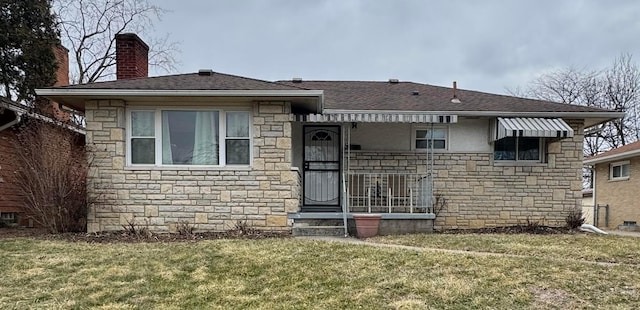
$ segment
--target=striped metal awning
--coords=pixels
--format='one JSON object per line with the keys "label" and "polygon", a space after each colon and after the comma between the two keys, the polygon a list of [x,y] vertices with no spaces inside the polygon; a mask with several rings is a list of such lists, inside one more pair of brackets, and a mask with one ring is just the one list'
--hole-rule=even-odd
{"label": "striped metal awning", "polygon": [[548,119],[546,118],[497,118],[495,129],[495,134],[492,134],[492,141],[498,140],[507,137],[537,137],[560,138],[574,137],[574,130],[563,120],[559,118]]}
{"label": "striped metal awning", "polygon": [[390,114],[384,113],[333,113],[329,114],[300,114],[296,115],[296,121],[305,122],[367,122],[390,123],[457,123],[457,115],[445,115],[423,114],[397,113]]}

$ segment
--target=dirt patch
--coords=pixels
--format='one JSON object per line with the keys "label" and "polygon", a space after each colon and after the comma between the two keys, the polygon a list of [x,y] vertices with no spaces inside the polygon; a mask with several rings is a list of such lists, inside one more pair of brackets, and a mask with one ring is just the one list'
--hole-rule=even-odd
{"label": "dirt patch", "polygon": [[0,228],[0,239],[15,238],[31,238],[43,240],[61,240],[73,242],[102,243],[109,243],[122,242],[129,243],[152,242],[197,242],[203,240],[232,239],[251,239],[280,238],[291,237],[290,232],[286,231],[264,231],[256,229],[242,230],[232,230],[221,232],[200,232],[182,234],[174,233],[154,233],[146,231],[142,231],[134,233],[124,231],[114,232],[90,233],[74,233],[52,234],[47,231],[42,229],[26,228]]}
{"label": "dirt patch", "polygon": [[569,306],[573,306],[573,298],[570,294],[563,290],[537,287],[533,287],[528,290],[534,295],[535,301],[535,308],[544,309],[550,308],[559,309],[568,308]]}
{"label": "dirt patch", "polygon": [[565,227],[555,227],[540,225],[519,225],[515,226],[507,226],[472,229],[451,229],[439,231],[435,231],[435,233],[446,234],[546,234],[578,234],[583,232],[579,230],[575,230]]}

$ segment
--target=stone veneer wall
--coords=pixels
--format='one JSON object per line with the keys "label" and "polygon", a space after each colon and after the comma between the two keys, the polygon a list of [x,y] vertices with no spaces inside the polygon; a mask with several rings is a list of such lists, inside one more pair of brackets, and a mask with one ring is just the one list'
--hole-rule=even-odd
{"label": "stone veneer wall", "polygon": [[89,186],[90,208],[88,216],[88,232],[122,230],[124,225],[135,223],[155,231],[175,231],[178,224],[184,222],[201,231],[220,231],[232,229],[240,220],[250,227],[271,230],[287,230],[287,212],[297,212],[299,199],[298,171],[291,171],[291,123],[290,104],[283,102],[262,102],[253,104],[253,164],[251,168],[195,169],[133,169],[126,167],[125,101],[116,100],[102,100],[86,102],[87,144],[92,150],[92,165],[89,175]]}
{"label": "stone veneer wall", "polygon": [[[543,164],[521,166],[495,164],[490,153],[436,153],[434,160],[434,193],[442,195],[447,200],[447,207],[436,216],[435,228],[474,228],[524,224],[530,221],[553,226],[564,226],[566,217],[570,211],[580,208],[582,196],[583,121],[568,121],[575,131],[575,137],[557,141],[547,144],[547,162]],[[411,173],[426,173],[426,153],[409,152],[352,151],[350,164],[352,170],[364,172]]]}

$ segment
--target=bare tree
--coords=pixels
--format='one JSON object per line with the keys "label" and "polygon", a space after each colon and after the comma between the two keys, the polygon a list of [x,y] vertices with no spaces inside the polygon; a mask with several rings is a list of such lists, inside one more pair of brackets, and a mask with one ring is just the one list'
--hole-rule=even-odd
{"label": "bare tree", "polygon": [[637,65],[633,62],[631,54],[623,54],[615,60],[611,68],[607,69],[604,73],[604,87],[603,92],[607,108],[626,112],[625,118],[619,120],[613,121],[612,125],[615,129],[616,137],[610,141],[612,147],[618,147],[638,140],[638,110],[640,102],[640,71]]}
{"label": "bare tree", "polygon": [[70,64],[71,62],[70,77],[72,83],[88,83],[115,77],[115,36],[120,33],[133,32],[144,38],[150,46],[149,65],[166,72],[175,71],[176,60],[175,55],[178,51],[178,43],[169,40],[168,36],[160,37],[153,36],[148,30],[153,29],[154,22],[160,20],[165,10],[147,0],[55,0],[53,8],[58,17],[63,45],[67,46],[71,51]]}
{"label": "bare tree", "polygon": [[619,120],[612,121],[595,128],[588,129],[585,133],[585,156],[589,156],[639,140],[639,131],[640,85],[640,71],[637,65],[633,62],[631,54],[623,54],[614,60],[610,67],[600,71],[590,71],[568,68],[544,74],[530,83],[524,91],[517,94],[543,100],[566,103],[626,112],[625,117]]}
{"label": "bare tree", "polygon": [[[567,68],[544,74],[531,82],[524,90],[510,91],[514,95],[570,104],[574,104],[626,112],[624,118],[608,122],[593,128],[585,129],[584,152],[585,157],[593,156],[610,149],[615,148],[640,140],[640,81],[640,68],[633,62],[631,54],[622,54],[615,59],[610,67],[597,71],[580,70],[575,68]],[[585,187],[590,187],[591,179],[590,171],[585,170],[583,181]]]}

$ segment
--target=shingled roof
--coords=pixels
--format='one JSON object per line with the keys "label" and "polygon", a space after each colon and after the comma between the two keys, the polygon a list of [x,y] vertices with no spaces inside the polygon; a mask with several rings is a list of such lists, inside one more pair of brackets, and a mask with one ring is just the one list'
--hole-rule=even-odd
{"label": "shingled roof", "polygon": [[453,100],[453,89],[449,88],[411,82],[341,81],[267,81],[209,71],[206,72],[119,80],[41,89],[37,90],[38,94],[63,103],[82,109],[83,101],[89,98],[114,98],[120,96],[222,96],[221,92],[232,92],[234,96],[239,96],[246,91],[247,95],[265,92],[269,96],[275,95],[304,97],[305,108],[313,110],[313,104],[308,97],[313,95],[322,101],[317,106],[322,108],[315,113],[322,113],[338,110],[361,111],[383,111],[452,112],[459,114],[494,116],[520,116],[553,117],[557,112],[559,117],[574,117],[592,119],[584,124],[590,126],[621,116],[622,112],[618,112],[596,108],[500,95],[460,89],[455,92],[457,100]]}
{"label": "shingled roof", "polygon": [[54,87],[60,89],[81,89],[144,90],[299,90],[304,89],[299,87],[244,77],[214,72],[207,74],[194,73],[142,78],[127,79],[93,83],[72,85],[61,87]]}
{"label": "shingled roof", "polygon": [[636,156],[640,156],[640,141],[632,143],[610,150],[591,157],[586,158],[584,161],[587,164],[593,164],[610,161],[622,159],[631,157]]}
{"label": "shingled roof", "polygon": [[324,108],[342,110],[388,110],[411,111],[491,111],[514,112],[612,112],[603,109],[537,100],[458,89],[456,93],[459,103],[452,102],[453,92],[452,88],[409,82],[399,82],[395,83],[387,82],[355,81],[304,81],[300,82],[284,81],[279,81],[279,83],[311,89],[324,90]]}

